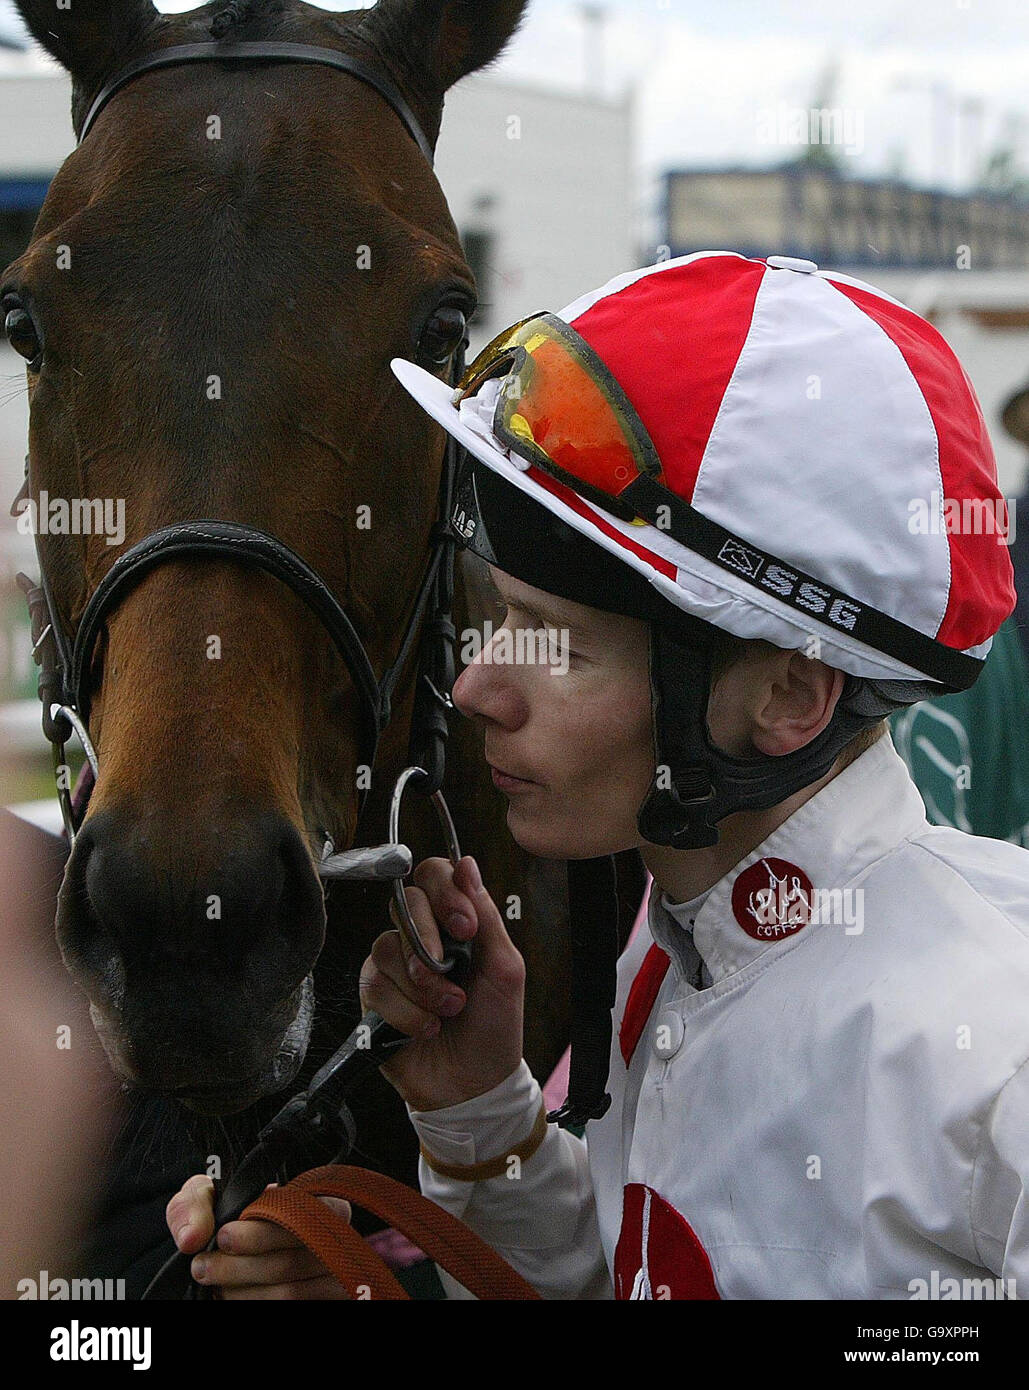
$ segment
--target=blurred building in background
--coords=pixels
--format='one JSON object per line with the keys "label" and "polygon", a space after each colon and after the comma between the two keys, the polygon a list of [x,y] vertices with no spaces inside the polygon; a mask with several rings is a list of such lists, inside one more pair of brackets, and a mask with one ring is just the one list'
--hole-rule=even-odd
{"label": "blurred building in background", "polygon": [[664,179],[664,238],[672,256],[721,244],[731,230],[732,248],[746,255],[766,255],[770,246],[782,247],[781,254],[808,258],[826,266],[848,265],[869,268],[915,268],[956,266],[962,246],[969,248],[968,268],[978,270],[1001,268],[1029,269],[1029,200],[999,193],[954,194],[915,187],[896,180],[848,178],[833,168],[796,160],[777,169],[673,170]]}
{"label": "blurred building in background", "polygon": [[589,289],[638,264],[635,225],[634,118],[631,98],[613,102],[592,95],[549,92],[474,74],[448,93],[436,167],[479,287],[482,308],[474,323],[473,351],[511,323],[537,309],[558,310]]}

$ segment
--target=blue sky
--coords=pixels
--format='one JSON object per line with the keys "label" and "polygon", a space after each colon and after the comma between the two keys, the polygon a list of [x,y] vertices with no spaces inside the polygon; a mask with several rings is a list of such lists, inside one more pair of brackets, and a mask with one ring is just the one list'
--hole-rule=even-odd
{"label": "blue sky", "polygon": [[[1022,142],[1024,164],[1029,168],[1029,7],[1024,0],[873,0],[825,5],[796,0],[608,0],[604,7],[602,90],[612,98],[631,90],[636,94],[638,150],[644,169],[652,173],[670,165],[765,164],[781,160],[789,121],[812,106],[821,76],[831,62],[839,66],[833,104],[850,123],[845,164],[855,175],[900,171],[917,182],[966,187],[973,166],[1003,137]],[[499,76],[574,90],[598,82],[595,69],[587,75],[587,27],[574,0],[534,0],[523,29],[495,70]],[[189,0],[160,0],[159,8],[168,12],[196,8]],[[362,8],[351,0],[328,1],[323,8],[339,10]],[[0,15],[11,12],[10,0],[0,0]]]}

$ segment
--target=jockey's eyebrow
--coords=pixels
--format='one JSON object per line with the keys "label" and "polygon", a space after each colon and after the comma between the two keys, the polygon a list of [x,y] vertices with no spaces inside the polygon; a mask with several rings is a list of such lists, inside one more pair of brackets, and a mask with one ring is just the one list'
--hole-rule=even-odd
{"label": "jockey's eyebrow", "polygon": [[535,598],[521,600],[515,595],[509,597],[502,593],[492,575],[491,570],[487,570],[487,591],[499,604],[508,605],[536,619],[544,626],[567,630],[571,634],[585,639],[591,635],[588,629],[560,614]]}

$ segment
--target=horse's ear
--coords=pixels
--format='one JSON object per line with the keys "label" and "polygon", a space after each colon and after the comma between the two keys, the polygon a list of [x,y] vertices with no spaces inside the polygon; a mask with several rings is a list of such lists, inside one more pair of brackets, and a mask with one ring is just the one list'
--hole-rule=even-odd
{"label": "horse's ear", "polygon": [[16,7],[30,33],[71,75],[77,86],[85,87],[96,83],[111,72],[123,54],[128,52],[149,28],[162,19],[151,0],[15,0]]}
{"label": "horse's ear", "polygon": [[527,10],[529,0],[380,0],[369,12],[361,28],[375,40],[387,43],[394,55],[428,76],[441,95],[462,78],[497,59],[517,30]]}

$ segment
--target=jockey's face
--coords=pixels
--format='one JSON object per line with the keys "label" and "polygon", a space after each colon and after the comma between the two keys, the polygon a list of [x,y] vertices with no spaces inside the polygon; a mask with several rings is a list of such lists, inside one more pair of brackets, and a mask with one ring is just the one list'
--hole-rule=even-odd
{"label": "jockey's face", "polygon": [[642,843],[634,819],[653,777],[655,767],[648,668],[649,626],[643,621],[583,606],[544,592],[490,566],[490,575],[507,610],[505,621],[455,683],[452,700],[463,715],[483,720],[485,757],[495,768],[532,780],[500,789],[508,798],[508,826],[515,839],[530,854],[555,859],[596,857]]}
{"label": "jockey's face", "polygon": [[[507,825],[520,846],[538,857],[560,859],[596,857],[646,845],[635,817],[656,773],[649,673],[649,623],[578,604],[541,591],[491,566],[489,572],[507,612],[505,621],[463,671],[453,687],[454,704],[463,715],[483,720],[485,758],[495,769],[522,777],[520,784],[500,786],[509,801]],[[707,711],[711,741],[732,755],[784,753],[809,741],[829,721],[843,678],[818,661],[756,643],[716,679]]]}

